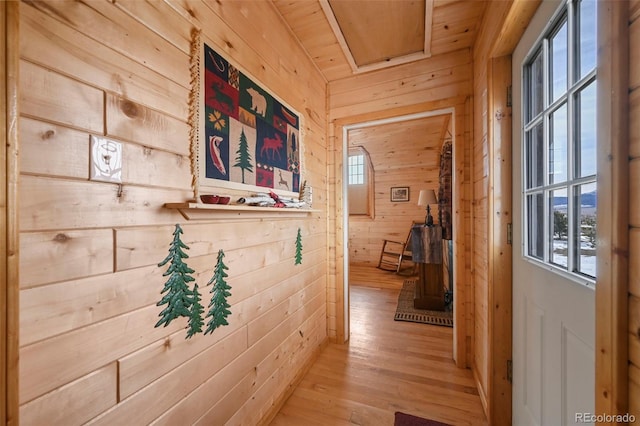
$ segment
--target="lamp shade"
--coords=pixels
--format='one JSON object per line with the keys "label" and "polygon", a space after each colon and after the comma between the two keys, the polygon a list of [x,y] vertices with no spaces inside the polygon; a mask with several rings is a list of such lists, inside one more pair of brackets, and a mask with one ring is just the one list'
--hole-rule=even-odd
{"label": "lamp shade", "polygon": [[437,200],[436,195],[434,190],[430,189],[428,190],[420,190],[418,202],[419,207],[420,206],[425,206],[433,204],[437,204]]}

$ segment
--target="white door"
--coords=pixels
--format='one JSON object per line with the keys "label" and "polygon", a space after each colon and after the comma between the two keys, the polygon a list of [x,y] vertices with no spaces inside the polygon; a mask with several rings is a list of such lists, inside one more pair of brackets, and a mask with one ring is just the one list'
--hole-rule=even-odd
{"label": "white door", "polygon": [[595,1],[543,1],[513,54],[513,238],[513,425],[544,425],[589,424],[588,417],[595,410],[595,197],[596,193],[595,118],[595,33]]}

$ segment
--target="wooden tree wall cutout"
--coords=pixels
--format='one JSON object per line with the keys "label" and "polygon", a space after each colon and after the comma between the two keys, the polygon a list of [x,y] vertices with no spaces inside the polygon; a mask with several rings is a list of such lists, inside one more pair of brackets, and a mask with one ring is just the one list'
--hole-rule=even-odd
{"label": "wooden tree wall cutout", "polygon": [[157,304],[157,306],[167,305],[160,313],[160,320],[156,323],[155,328],[161,325],[168,326],[175,319],[179,317],[191,317],[191,307],[193,303],[193,293],[190,289],[188,283],[195,280],[191,275],[194,271],[184,261],[188,256],[183,250],[190,249],[181,240],[180,236],[183,232],[179,224],[177,224],[173,233],[173,241],[170,243],[169,254],[157,267],[161,267],[170,262],[168,269],[162,276],[170,276],[160,294],[165,294]]}
{"label": "wooden tree wall cutout", "polygon": [[302,229],[298,228],[296,240],[296,248],[295,261],[295,265],[301,264],[302,262],[302,247],[303,249],[302,243],[302,239],[301,230]]}
{"label": "wooden tree wall cutout", "polygon": [[209,310],[205,319],[210,317],[204,334],[212,333],[217,328],[221,326],[228,325],[226,318],[232,313],[229,310],[230,305],[228,304],[227,299],[232,294],[228,291],[232,288],[226,283],[225,278],[229,276],[224,272],[229,268],[223,263],[224,254],[223,250],[219,250],[218,254],[217,263],[214,270],[214,274],[208,284],[212,284],[211,292],[212,296],[209,306]]}
{"label": "wooden tree wall cutout", "polygon": [[193,302],[190,311],[190,315],[188,323],[186,338],[187,339],[198,333],[202,333],[202,327],[204,323],[202,316],[204,309],[200,302],[201,301],[201,297],[199,292],[197,283],[195,283],[193,291]]}

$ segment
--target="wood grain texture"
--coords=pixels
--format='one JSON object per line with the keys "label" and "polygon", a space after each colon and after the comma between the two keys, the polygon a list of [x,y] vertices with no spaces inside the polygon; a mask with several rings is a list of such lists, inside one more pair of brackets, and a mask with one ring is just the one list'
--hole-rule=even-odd
{"label": "wood grain texture", "polygon": [[104,92],[23,60],[20,64],[20,92],[21,114],[36,118],[43,118],[61,124],[102,134],[104,127]]}
{"label": "wood grain texture", "polygon": [[[146,65],[167,79],[188,87],[189,83],[189,69],[182,64],[187,63],[187,53],[180,50],[161,37],[145,28],[141,23],[108,2],[100,2],[78,3],[60,0],[45,3],[33,2],[29,4],[43,14],[53,18],[94,40],[98,40],[104,45],[135,61]],[[144,33],[144,37],[139,36]]]}
{"label": "wood grain texture", "polygon": [[[296,277],[281,282],[277,289],[272,289],[251,298],[241,296],[229,299],[229,303],[233,304],[232,317],[235,320],[230,322],[230,326],[219,329],[214,335],[206,339],[184,340],[184,330],[180,331],[122,358],[119,362],[121,377],[123,384],[121,391],[124,395],[128,395],[174,369],[209,346],[215,344],[241,327],[246,341],[248,333],[248,324],[254,322],[267,312],[273,311],[277,305],[286,303],[290,297],[308,286],[305,282]],[[240,293],[237,289],[250,286],[248,280],[230,282],[233,296]],[[320,276],[323,264],[312,266],[311,272],[313,276]],[[209,287],[203,286],[203,300],[210,300]],[[314,289],[318,295],[318,283],[316,279],[313,287],[307,291]]]}
{"label": "wood grain texture", "polygon": [[[200,353],[187,360],[153,383],[142,391],[130,396],[126,392],[118,407],[106,412],[101,416],[88,423],[95,425],[102,424],[106,425],[130,423],[135,424],[147,424],[164,412],[164,407],[170,407],[201,384],[243,353],[246,349],[246,335],[241,332],[237,332],[217,344],[210,346]],[[157,399],[158,404],[147,404],[148,398]],[[199,335],[197,339],[207,339],[207,336]],[[124,382],[124,388],[128,390],[131,386]]]}
{"label": "wood grain texture", "polygon": [[630,0],[629,3],[629,20],[631,23],[636,21],[640,16],[640,1],[636,0]]}
{"label": "wood grain texture", "polygon": [[48,14],[40,12],[33,2],[24,2],[21,7],[20,50],[22,57],[33,63],[42,65],[59,73],[91,84],[108,92],[112,92],[146,106],[151,106],[172,116],[186,120],[187,110],[188,87],[166,79],[152,68],[113,49],[101,42],[99,38],[84,37],[80,31],[69,26],[66,22],[56,19],[55,14]]}
{"label": "wood grain texture", "polygon": [[[210,379],[172,409],[156,420],[155,424],[168,426],[186,420],[195,424],[225,424],[241,407],[246,398],[253,390],[262,385],[271,377],[278,377],[272,373],[279,368],[286,369],[286,365],[300,356],[314,351],[317,346],[321,344],[316,339],[318,329],[326,326],[320,312],[316,312],[304,323],[287,335],[284,344],[276,350],[272,350],[269,339],[263,339],[256,345],[233,361],[217,375]],[[246,371],[245,376],[239,382],[233,381],[232,373],[238,371]],[[283,335],[287,333],[287,329],[282,327],[274,333]],[[195,417],[193,412],[206,412],[199,418]],[[264,361],[260,361],[263,353],[268,353]],[[217,402],[211,404],[212,399]],[[290,370],[287,374],[294,373]]]}
{"label": "wood grain texture", "polygon": [[20,123],[22,161],[21,162],[21,172],[40,175],[85,179],[89,178],[89,134],[84,132],[45,122],[22,117]]}
{"label": "wood grain texture", "polygon": [[[635,158],[628,162],[628,172],[630,181],[635,182],[639,182],[632,179],[640,179],[640,158]],[[630,185],[629,190],[629,203],[633,206],[640,202],[640,191],[637,185]],[[640,211],[637,209],[630,209],[629,214],[629,225],[635,228],[640,228]]]}
{"label": "wood grain texture", "polygon": [[487,424],[470,370],[458,369],[452,359],[452,329],[413,323],[392,321],[401,282],[397,275],[369,267],[352,267],[351,291],[352,305],[352,337],[347,345],[330,344],[322,353],[275,418],[271,425],[328,424],[392,424],[394,411],[401,411],[451,424],[468,425]]}
{"label": "wood grain texture", "polygon": [[[634,118],[640,116],[640,88],[638,88],[629,92],[629,156],[633,158],[640,158],[640,123]],[[640,40],[640,33],[638,38]]]}
{"label": "wood grain texture", "polygon": [[189,131],[187,123],[169,116],[165,115],[125,98],[108,94],[106,101],[106,135],[129,141],[136,141],[142,145],[162,149],[189,157]]}
{"label": "wood grain texture", "polygon": [[[66,281],[22,291],[21,337],[23,345],[110,318],[152,304],[156,301],[165,280],[161,275],[167,268],[159,268],[154,264],[117,273]],[[253,312],[257,315],[287,297],[285,289],[292,283],[299,289],[305,282],[299,280],[304,277],[315,280],[322,275],[323,260],[322,251],[323,239],[318,235],[305,238],[304,264],[292,275],[289,267],[294,263],[295,241],[291,238],[278,243],[278,249],[271,253],[265,252],[269,244],[261,244],[245,248],[240,247],[226,252],[226,263],[233,274],[228,280],[234,289],[230,301],[235,303],[250,298]],[[211,252],[203,250],[211,244],[207,241],[202,241],[202,251],[198,254],[196,242],[193,255],[186,263],[196,271],[194,276],[203,288],[212,275],[217,255],[217,246],[213,246]],[[265,293],[271,282],[264,280],[265,275],[282,285]],[[155,264],[166,256],[166,246],[158,253]],[[166,233],[162,233],[164,240],[170,235],[171,228],[167,227]]]}
{"label": "wood grain texture", "polygon": [[[629,293],[640,298],[640,264],[636,262],[629,262]],[[636,227],[631,227],[629,233],[629,259],[636,259],[640,254],[640,228]]]}
{"label": "wood grain texture", "polygon": [[26,345],[80,328],[156,303],[165,279],[161,274],[166,270],[154,267],[138,268],[116,274],[107,274],[65,281],[49,285],[21,290],[21,308],[20,327],[21,345]]}
{"label": "wood grain texture", "polygon": [[0,397],[0,416],[2,422],[8,425],[18,425],[20,421],[18,388],[19,384],[19,336],[18,332],[19,314],[19,214],[18,210],[20,137],[18,124],[20,109],[20,86],[19,27],[20,7],[17,2],[5,2],[0,7],[0,54],[2,90],[0,129],[2,148],[0,148],[0,173],[2,181],[0,188],[0,227],[3,237],[0,246],[0,255],[2,259],[0,266],[0,279],[3,283],[0,292],[0,309],[4,314],[0,316],[0,384],[3,390]]}
{"label": "wood grain texture", "polygon": [[[192,165],[188,156],[167,152],[149,147],[135,144],[123,143],[122,181],[124,183],[147,186],[190,190],[192,179],[190,169]],[[141,168],[139,164],[146,164],[148,167]]]}
{"label": "wood grain texture", "polygon": [[97,230],[62,231],[39,233],[30,233],[22,234],[20,241],[20,249],[22,254],[20,266],[22,271],[20,279],[20,289],[28,288],[53,282],[69,280],[81,277],[96,275],[113,271],[113,232],[109,229]]}
{"label": "wood grain texture", "polygon": [[[343,79],[329,84],[330,98],[330,120],[417,103],[427,100],[434,101],[440,99],[454,98],[471,92],[471,66],[471,56],[469,51],[461,51],[435,57],[410,64],[401,65],[391,70],[384,70]],[[413,86],[418,85],[417,89]]]}
{"label": "wood grain texture", "polygon": [[540,0],[531,0],[527,1],[516,1],[510,2],[507,14],[503,21],[504,23],[498,34],[493,37],[491,49],[491,55],[496,58],[506,55],[510,55],[512,53],[541,2]]}
{"label": "wood grain texture", "polygon": [[[0,174],[1,178],[0,193],[0,227],[2,235],[6,235],[10,216],[8,195],[6,185],[10,172],[7,164],[9,140],[8,123],[10,118],[6,111],[8,100],[4,94],[0,99],[0,109],[2,113],[0,117]],[[7,375],[9,352],[9,330],[7,318],[1,314],[0,319],[0,386],[4,389],[10,389]],[[3,92],[6,93],[8,83],[6,69],[7,56],[9,52],[7,46],[7,21],[8,17],[6,3],[2,3],[0,7],[0,76]],[[8,248],[8,241],[5,237],[0,242],[0,254],[2,261],[0,265],[0,272],[3,282],[7,282],[9,275]],[[0,399],[0,419],[6,424],[9,399],[4,394]],[[7,312],[9,291],[4,285],[0,292],[0,308],[1,312]]]}
{"label": "wood grain texture", "polygon": [[492,59],[490,66],[491,110],[490,168],[492,172],[490,176],[489,207],[489,233],[491,242],[489,248],[489,315],[490,339],[489,354],[491,375],[489,392],[490,420],[493,425],[510,425],[512,421],[512,386],[507,374],[507,362],[512,359],[512,246],[508,240],[508,227],[512,222],[512,140],[511,107],[507,105],[507,88],[511,86],[511,56],[504,56]]}
{"label": "wood grain texture", "polygon": [[117,403],[117,363],[112,363],[86,375],[20,407],[20,416],[21,424],[38,426],[42,424],[42,418],[46,418],[50,424],[81,424],[89,420]]}
{"label": "wood grain texture", "polygon": [[488,76],[489,57],[480,57],[474,64],[475,75],[474,84],[474,138],[471,152],[472,158],[472,218],[471,222],[472,236],[472,254],[473,322],[473,364],[474,374],[478,381],[478,385],[487,416],[491,417],[490,407],[486,404],[490,403],[490,349],[491,331],[489,321],[489,254],[490,242],[488,213],[489,209],[489,177],[490,171],[488,154],[489,148],[488,141],[489,137],[488,130],[489,123]]}
{"label": "wood grain texture", "polygon": [[324,14],[319,2],[305,2],[298,4],[282,0],[275,0],[274,4],[293,30],[307,41],[307,49],[324,75],[326,80],[330,81],[338,79],[351,73],[351,68],[343,54],[339,42],[332,33],[331,27]]}
{"label": "wood grain texture", "polygon": [[596,372],[595,411],[609,413],[627,412],[628,407],[628,306],[629,224],[632,220],[630,206],[630,176],[628,143],[629,125],[628,116],[629,60],[632,45],[628,37],[628,3],[610,3],[598,3],[598,56],[597,60],[598,76],[597,96],[603,103],[598,102],[597,159],[599,204],[611,207],[599,210],[597,216],[598,242],[596,253],[596,266],[598,273],[595,298],[596,302]]}
{"label": "wood grain texture", "polygon": [[[242,333],[236,333],[239,344],[234,349],[230,348],[221,352],[218,347],[212,347],[208,349],[174,369],[170,373],[155,381],[142,392],[138,392],[131,397],[124,400],[117,408],[107,412],[88,424],[111,424],[132,421],[136,423],[148,423],[163,412],[162,407],[171,406],[178,402],[181,395],[187,395],[197,387],[213,376],[229,363],[244,353],[249,353],[265,348],[253,344],[246,351],[246,335]],[[301,320],[307,313],[306,308],[299,310],[276,328],[270,332],[270,337],[265,339],[266,347],[270,347],[270,351],[258,353],[257,357],[263,357],[277,346],[281,340],[278,334],[283,333],[286,337],[299,326]],[[319,308],[323,300],[315,298],[315,303],[310,302],[309,308],[314,311]],[[242,370],[244,375],[251,369],[261,371],[257,365],[252,365]],[[147,404],[149,397],[159,400],[160,404]],[[212,357],[219,358],[220,353],[225,355],[219,362],[211,362]],[[273,371],[269,371],[266,377],[272,376]],[[202,339],[206,336],[197,336]],[[240,372],[235,370],[236,375]]]}
{"label": "wood grain texture", "polygon": [[158,318],[158,309],[155,305],[144,308],[45,340],[20,348],[20,401],[24,403],[77,379],[104,365],[130,352],[134,351],[186,326],[186,321],[176,321],[166,328],[152,328]]}
{"label": "wood grain texture", "polygon": [[[326,303],[326,298],[324,294],[320,294],[311,299],[301,308],[282,322],[277,333],[278,340],[285,340],[292,335],[298,334],[298,343],[290,350],[279,354],[271,352],[258,366],[257,387],[254,398],[245,401],[241,408],[235,413],[229,422],[236,423],[246,418],[250,424],[258,424],[277,403],[282,401],[281,397],[296,380],[297,372],[288,368],[287,364],[291,362],[298,365],[303,359],[311,357],[315,351],[315,347],[324,343],[317,338],[317,328],[312,328],[310,333],[305,335],[301,328],[303,318],[307,317],[315,319],[320,325],[324,323],[319,320],[317,315],[323,311]],[[271,330],[260,342],[273,339],[274,334]],[[206,421],[197,423],[203,426],[210,423]]]}
{"label": "wood grain texture", "polygon": [[[191,35],[189,26],[185,24],[185,19],[181,16],[173,12],[171,5],[165,2],[143,2],[135,0],[118,0],[116,6],[133,19],[139,22],[184,52],[189,55],[191,39]],[[167,22],[168,18],[172,22]]]}
{"label": "wood grain texture", "polygon": [[433,56],[464,48],[468,46],[472,46],[477,36],[481,21],[481,17],[487,4],[473,2],[462,4],[453,2],[441,1],[434,1],[434,10],[433,14],[431,52]]}
{"label": "wood grain texture", "polygon": [[640,255],[640,216],[637,205],[640,190],[637,181],[640,174],[640,123],[640,68],[638,64],[638,50],[640,46],[640,0],[631,0],[629,4],[629,44],[628,48],[629,56],[629,110],[628,114],[629,136],[629,225],[630,223],[629,234],[628,307],[629,323],[628,338],[628,412],[640,418],[640,325],[637,314],[640,307],[640,265],[637,260]]}
{"label": "wood grain texture", "polygon": [[123,186],[121,191],[117,185],[106,183],[72,181],[59,179],[55,180],[32,176],[23,176],[21,183],[22,188],[20,201],[21,227],[23,231],[28,231],[100,227],[106,223],[113,227],[158,224],[166,224],[180,222],[182,218],[179,213],[162,207],[167,200],[186,199],[192,196],[192,191],[161,188],[149,190],[149,188],[130,185]]}
{"label": "wood grain texture", "polygon": [[[299,226],[304,240],[304,247],[309,249],[318,248],[316,235],[320,230],[317,225],[303,219],[291,219],[286,221],[270,221],[259,227],[242,226],[242,221],[236,222],[239,226],[229,226],[229,222],[203,224],[196,222],[190,222],[183,225],[183,242],[189,246],[189,256],[194,257],[214,253],[221,248],[227,250],[246,249],[242,256],[250,261],[239,267],[253,267],[260,259],[263,267],[276,260],[283,260],[285,252],[291,256],[296,252],[291,250]],[[159,263],[166,255],[174,226],[157,226],[153,227],[136,227],[116,229],[115,233],[116,257],[116,270],[122,270]],[[268,238],[272,238],[272,242],[278,242],[282,245],[278,251],[266,251],[259,245]],[[307,241],[307,236],[314,239]],[[292,229],[296,231],[292,236]]]}
{"label": "wood grain texture", "polygon": [[462,106],[456,107],[456,114],[453,118],[452,127],[455,123],[454,153],[454,158],[452,182],[452,188],[459,188],[452,192],[454,210],[453,221],[453,236],[454,300],[458,300],[454,308],[454,358],[458,367],[465,368],[470,365],[472,359],[471,352],[472,321],[473,315],[472,293],[471,264],[471,171],[472,167],[470,157],[472,134],[472,97],[467,97]]}
{"label": "wood grain texture", "polygon": [[[630,90],[640,89],[640,65],[637,56],[637,52],[630,50],[629,73],[629,86]],[[635,43],[640,37],[640,19],[635,19],[629,27],[629,38],[631,43]]]}

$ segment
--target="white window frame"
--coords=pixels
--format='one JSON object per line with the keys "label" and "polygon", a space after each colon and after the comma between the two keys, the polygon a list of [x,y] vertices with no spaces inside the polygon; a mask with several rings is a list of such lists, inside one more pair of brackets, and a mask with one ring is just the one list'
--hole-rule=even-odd
{"label": "white window frame", "polygon": [[[366,149],[361,146],[354,146],[349,148],[347,156],[346,169],[347,190],[350,194],[353,191],[366,193],[364,204],[358,204],[365,209],[358,209],[357,212],[349,212],[349,216],[353,218],[360,218],[375,219],[375,193],[374,188],[375,176],[370,156]],[[358,179],[356,183],[352,183],[352,175],[362,179]],[[349,195],[349,210],[351,207],[351,203],[355,200]],[[355,163],[352,158],[359,158]]]}
{"label": "white window frame", "polygon": [[348,185],[364,185],[366,182],[365,162],[365,158],[364,153],[360,152],[356,154],[349,154],[348,159]]}
{"label": "white window frame", "polygon": [[[580,282],[589,286],[595,286],[595,277],[579,271],[580,241],[578,210],[576,192],[582,185],[595,184],[597,189],[596,173],[586,176],[577,176],[576,165],[577,130],[579,123],[579,112],[577,96],[585,88],[596,81],[596,67],[583,76],[579,75],[576,58],[580,51],[575,35],[579,32],[576,10],[580,0],[565,0],[522,63],[522,139],[523,143],[522,158],[522,191],[523,255],[525,259]],[[550,182],[549,175],[550,129],[550,117],[564,105],[567,109],[567,155],[566,180],[561,182]],[[563,94],[555,100],[551,100],[550,61],[550,41],[566,21],[567,34],[569,50],[567,60],[567,87]],[[550,200],[551,190],[567,190],[567,214],[568,218],[567,257],[566,269],[561,265],[552,261],[553,239],[553,211]],[[542,194],[543,203],[542,224],[543,245],[541,258],[530,253],[530,246],[528,196]],[[542,171],[542,185],[528,187],[529,173],[529,162],[528,137],[541,122],[543,128]],[[529,83],[530,66],[541,51],[542,55],[543,79],[543,110],[531,118],[530,90],[533,86]],[[540,232],[540,224],[536,222],[536,229]]]}

